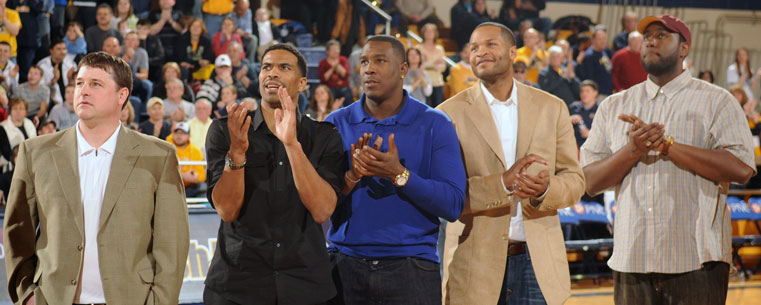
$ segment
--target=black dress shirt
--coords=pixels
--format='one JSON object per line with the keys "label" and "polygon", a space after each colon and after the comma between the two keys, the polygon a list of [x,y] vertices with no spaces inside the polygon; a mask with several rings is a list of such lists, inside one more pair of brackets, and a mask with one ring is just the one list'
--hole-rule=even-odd
{"label": "black dress shirt", "polygon": [[[312,304],[324,302],[334,296],[336,292],[331,275],[331,267],[327,253],[325,239],[321,226],[314,221],[310,213],[302,203],[295,185],[288,157],[284,145],[268,129],[260,109],[247,115],[254,116],[248,135],[249,146],[246,156],[245,175],[244,198],[238,219],[232,222],[221,222],[216,249],[206,277],[206,287],[234,302],[242,304]],[[305,154],[321,177],[331,186],[338,196],[342,186],[346,161],[341,138],[336,128],[330,123],[316,122],[300,115],[297,137]],[[230,141],[226,117],[213,121],[207,136],[207,197],[213,206],[211,194],[225,167],[225,157],[229,150]]]}

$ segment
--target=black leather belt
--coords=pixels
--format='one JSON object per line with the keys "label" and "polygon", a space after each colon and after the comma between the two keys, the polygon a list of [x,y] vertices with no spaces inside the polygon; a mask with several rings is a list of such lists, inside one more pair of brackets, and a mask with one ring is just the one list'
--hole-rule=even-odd
{"label": "black leather belt", "polygon": [[519,242],[517,243],[513,243],[509,244],[508,249],[508,256],[511,256],[521,254],[525,254],[527,249],[527,245],[526,242]]}

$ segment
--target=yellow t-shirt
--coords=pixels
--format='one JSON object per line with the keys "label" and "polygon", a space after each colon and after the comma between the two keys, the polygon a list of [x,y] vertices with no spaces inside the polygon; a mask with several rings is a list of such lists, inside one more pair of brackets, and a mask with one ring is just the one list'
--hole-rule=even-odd
{"label": "yellow t-shirt", "polygon": [[477,79],[472,71],[472,69],[463,65],[462,63],[458,63],[450,68],[450,72],[447,79],[447,83],[450,88],[450,96],[453,96],[462,91],[470,87],[477,82]]}
{"label": "yellow t-shirt", "polygon": [[[204,161],[204,157],[200,149],[191,143],[190,143],[184,147],[186,148],[181,148],[175,145],[177,152],[177,156],[179,161]],[[206,180],[206,171],[204,166],[198,165],[190,165],[188,166],[180,166],[180,172],[184,173],[192,170],[195,171],[198,176],[199,181],[202,182]],[[168,137],[167,141],[174,144],[173,139]],[[184,182],[185,187],[190,183]],[[174,135],[172,134],[170,137]]]}
{"label": "yellow t-shirt", "polygon": [[[533,63],[527,63],[527,80],[533,83],[538,83],[539,70],[545,66],[543,62],[546,56],[546,50],[538,50],[535,59]],[[530,59],[533,52],[533,50],[528,48],[524,46],[517,50],[517,55]]]}
{"label": "yellow t-shirt", "polygon": [[234,7],[234,3],[233,0],[208,0],[203,3],[202,8],[202,12],[204,13],[218,15],[223,15],[228,14],[232,12]]}
{"label": "yellow t-shirt", "polygon": [[[8,30],[4,25],[0,24],[0,42],[4,41],[9,43],[11,48],[11,56],[16,58],[17,54],[17,43],[16,36],[10,34]],[[12,23],[21,25],[20,17],[17,11],[12,9],[6,8],[5,10],[6,18]]]}

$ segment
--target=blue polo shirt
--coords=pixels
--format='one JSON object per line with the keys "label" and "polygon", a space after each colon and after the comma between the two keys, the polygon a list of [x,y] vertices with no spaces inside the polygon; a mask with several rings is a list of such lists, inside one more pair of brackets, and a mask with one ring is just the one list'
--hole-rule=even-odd
{"label": "blue polo shirt", "polygon": [[466,177],[457,136],[451,121],[443,112],[434,109],[409,96],[405,89],[402,109],[395,115],[380,121],[371,116],[364,110],[365,96],[350,105],[332,113],[325,119],[337,127],[343,139],[345,152],[349,153],[350,147],[364,133],[373,133],[372,143],[378,135],[384,139],[381,151],[388,151],[388,136],[394,133],[401,163],[410,171],[410,179],[404,187],[397,189],[389,179],[374,177],[363,177],[349,195],[342,196],[332,217],[328,237],[331,243],[330,248],[352,257],[374,259],[413,257],[439,262],[436,248],[440,218],[455,222],[464,208]]}

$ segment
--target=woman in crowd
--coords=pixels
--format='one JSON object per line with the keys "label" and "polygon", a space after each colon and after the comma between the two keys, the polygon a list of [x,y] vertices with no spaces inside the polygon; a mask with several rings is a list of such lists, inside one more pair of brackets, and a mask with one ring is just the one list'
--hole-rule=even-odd
{"label": "woman in crowd", "polygon": [[422,55],[419,49],[415,48],[409,48],[406,55],[408,66],[408,71],[403,83],[404,88],[412,97],[425,104],[428,96],[429,97],[433,90],[430,79],[421,66]]}
{"label": "woman in crowd", "polygon": [[446,70],[445,52],[441,45],[435,44],[438,37],[437,25],[429,23],[422,27],[421,32],[423,39],[423,43],[417,46],[422,53],[423,61],[423,66],[429,78],[433,88],[429,100],[429,105],[434,108],[443,101],[443,88],[444,82],[442,73]]}
{"label": "woman in crowd", "polygon": [[[202,19],[197,18],[193,18],[189,24],[187,30],[183,35],[179,36],[178,40],[175,44],[177,57],[177,61],[181,67],[191,74],[201,70],[209,70],[205,77],[198,77],[195,79],[204,80],[209,78],[212,69],[209,65],[214,59],[211,42],[206,36],[207,31]],[[184,73],[183,79],[187,81],[191,78]]]}
{"label": "woman in crowd", "polygon": [[334,97],[339,98],[343,98],[344,106],[347,106],[353,102],[353,98],[349,82],[349,68],[348,59],[340,54],[341,47],[339,42],[335,40],[331,40],[326,43],[326,51],[327,57],[320,61],[318,67],[318,71],[321,84],[327,85],[330,89]]}
{"label": "woman in crowd", "polygon": [[727,68],[727,86],[730,87],[736,85],[740,85],[750,100],[754,100],[752,89],[758,86],[759,82],[759,74],[761,74],[761,68],[754,76],[750,61],[748,49],[742,47],[736,51],[735,62]]}
{"label": "woman in crowd", "polygon": [[4,158],[0,158],[0,162],[4,165],[10,161],[7,157],[10,153],[11,149],[27,139],[36,137],[37,135],[35,123],[31,120],[27,118],[28,109],[29,105],[25,99],[16,97],[11,99],[9,103],[9,108],[10,114],[8,119],[0,123],[5,139],[0,135],[0,152],[1,150]]}
{"label": "woman in crowd", "polygon": [[127,103],[125,107],[121,110],[120,120],[123,126],[132,130],[137,130],[138,128],[138,124],[134,121],[135,117],[135,112],[133,107],[131,103]]}
{"label": "woman in crowd", "polygon": [[[215,33],[212,39],[212,48],[215,58],[220,55],[227,53],[227,48],[230,42],[234,41],[238,42],[242,47],[243,45],[241,38],[236,32],[236,28],[234,20],[230,17],[225,17],[222,22],[220,32]],[[245,51],[242,56],[245,58]]]}
{"label": "woman in crowd", "polygon": [[344,99],[343,97],[335,99],[329,87],[323,84],[319,84],[315,89],[312,95],[306,115],[316,121],[322,122],[330,113],[338,109],[343,105]]}
{"label": "woman in crowd", "polygon": [[[175,78],[180,78],[181,74],[181,69],[179,65],[175,62],[168,62],[163,65],[162,70],[162,78],[160,82],[154,87],[153,96],[159,97],[162,99],[166,99],[167,97],[165,85],[170,79]],[[192,103],[195,103],[195,97],[191,88],[183,80],[184,91],[183,95],[183,99]]]}
{"label": "woman in crowd", "polygon": [[713,73],[709,70],[699,71],[698,78],[700,79],[710,83],[714,83],[715,80],[714,77]]}
{"label": "woman in crowd", "polygon": [[134,9],[132,5],[130,0],[117,0],[116,4],[114,8],[114,16],[111,22],[111,27],[119,31],[124,35],[129,32],[137,30],[137,26],[138,18],[134,13]]}

